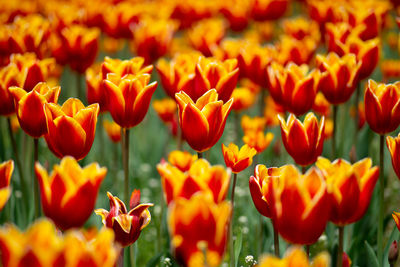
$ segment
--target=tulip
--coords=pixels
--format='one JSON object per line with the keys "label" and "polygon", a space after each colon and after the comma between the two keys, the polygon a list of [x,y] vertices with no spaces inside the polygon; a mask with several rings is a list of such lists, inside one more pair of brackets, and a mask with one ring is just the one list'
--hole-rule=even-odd
{"label": "tulip", "polygon": [[107,79],[107,74],[112,73],[117,74],[120,78],[128,74],[139,75],[147,73],[147,74],[151,74],[153,67],[153,65],[143,66],[145,59],[141,57],[134,57],[128,60],[114,59],[106,56],[101,66],[101,72],[103,80]]}
{"label": "tulip", "polygon": [[387,60],[382,60],[380,66],[382,72],[383,80],[388,80],[392,78],[396,78],[400,77],[400,60],[390,59],[385,59]]}
{"label": "tulip", "polygon": [[277,266],[284,267],[290,267],[294,265],[294,263],[296,267],[330,267],[330,258],[329,253],[323,252],[314,257],[313,262],[309,261],[308,257],[302,249],[298,247],[291,247],[285,254],[285,256],[281,259],[275,257],[269,256],[263,258],[258,266],[261,267]]}
{"label": "tulip", "polygon": [[107,169],[98,165],[97,163],[93,163],[82,169],[74,158],[67,156],[62,159],[60,165],[55,165],[50,176],[45,168],[38,163],[35,164],[35,172],[39,183],[43,210],[45,215],[54,221],[57,226],[63,230],[82,226],[90,216],[93,210],[96,200],[100,185],[107,173]]}
{"label": "tulip", "polygon": [[252,118],[246,115],[243,115],[241,119],[241,126],[245,134],[249,132],[259,132],[259,131],[263,132],[266,126],[266,122],[265,118],[261,117],[254,117]]}
{"label": "tulip", "polygon": [[167,123],[173,121],[175,118],[177,107],[177,105],[175,101],[169,98],[163,98],[165,99],[158,100],[154,100],[153,103],[153,107],[159,117],[163,122]]}
{"label": "tulip", "polygon": [[358,221],[366,213],[376,183],[379,177],[379,171],[378,167],[372,167],[372,160],[368,158],[359,161],[352,165],[343,159],[338,159],[331,163],[328,159],[320,157],[315,164],[322,172],[325,178],[328,187],[332,205],[332,208],[329,220],[337,225],[342,226]]}
{"label": "tulip", "polygon": [[314,114],[310,112],[306,116],[303,123],[290,113],[287,122],[279,115],[278,116],[280,121],[282,140],[287,151],[297,164],[302,166],[306,166],[314,163],[321,154],[322,152],[324,141],[325,119],[323,116],[319,123]]}
{"label": "tulip", "polygon": [[0,211],[1,211],[7,202],[11,194],[11,189],[10,184],[11,178],[14,168],[14,161],[12,160],[11,160],[1,163],[0,164]]}
{"label": "tulip", "polygon": [[50,150],[58,157],[61,158],[67,155],[73,156],[78,160],[83,159],[89,152],[93,143],[94,139],[99,108],[99,104],[93,104],[85,107],[79,99],[74,98],[70,98],[61,106],[51,103],[45,103],[44,107],[46,116],[48,133],[44,136]]}
{"label": "tulip", "polygon": [[373,80],[369,80],[367,88],[365,92],[365,112],[366,120],[373,131],[379,134],[385,134],[393,131],[399,126],[400,122],[400,83],[389,84],[377,83]]}
{"label": "tulip", "polygon": [[98,103],[100,108],[100,112],[103,112],[107,110],[107,100],[104,89],[103,85],[103,81],[102,74],[100,70],[100,69],[99,65],[88,68],[86,71],[85,77],[87,90],[87,100],[89,104],[91,104]]}
{"label": "tulip", "polygon": [[277,115],[279,115],[284,116],[284,112],[285,112],[284,108],[280,105],[276,103],[270,95],[268,95],[265,100],[264,117],[266,126],[272,127],[275,126],[279,125],[279,120]]}
{"label": "tulip", "polygon": [[14,113],[15,111],[14,99],[12,95],[9,91],[9,87],[14,86],[23,86],[23,79],[18,68],[15,64],[10,64],[0,70],[0,115],[8,116]]}
{"label": "tulip", "polygon": [[347,253],[343,252],[342,261],[342,267],[351,267],[351,264],[352,262],[350,258]]}
{"label": "tulip", "polygon": [[393,212],[392,216],[395,222],[396,226],[400,232],[400,212]]}
{"label": "tulip", "polygon": [[175,257],[179,263],[189,267],[202,266],[207,266],[214,267],[219,266],[222,261],[227,242],[228,228],[231,217],[232,206],[226,200],[218,204],[214,203],[212,198],[209,194],[203,193],[197,193],[189,199],[180,198],[173,202],[169,208],[168,225],[171,236],[171,241]]}
{"label": "tulip", "polygon": [[118,124],[113,121],[110,121],[106,120],[103,122],[103,126],[107,134],[112,141],[112,142],[116,143],[120,142],[121,138],[121,128]]}
{"label": "tulip", "polygon": [[399,252],[398,248],[398,244],[396,240],[394,240],[391,244],[389,249],[388,258],[388,259],[390,266],[395,266],[395,264],[397,261]]}
{"label": "tulip", "polygon": [[232,109],[235,111],[239,112],[249,108],[254,105],[256,98],[256,94],[254,93],[249,89],[245,87],[241,87],[239,88],[235,88],[232,94],[233,102]]}
{"label": "tulip", "polygon": [[57,103],[61,88],[59,86],[51,88],[45,83],[40,82],[33,89],[33,90],[28,93],[22,88],[18,87],[10,87],[9,90],[14,97],[18,120],[21,127],[27,134],[35,138],[39,138],[48,132],[44,107],[43,107],[45,103]]}
{"label": "tulip", "polygon": [[264,151],[269,145],[272,141],[274,137],[274,134],[269,132],[264,135],[263,131],[248,131],[250,132],[245,132],[245,136],[243,136],[243,142],[249,146],[250,147],[256,149],[257,153],[260,153]]}
{"label": "tulip", "polygon": [[325,57],[318,54],[316,58],[318,67],[321,72],[318,88],[323,93],[325,97],[331,104],[336,105],[347,102],[353,93],[359,81],[359,75],[361,66],[361,62],[357,62],[356,58],[354,54],[347,54],[341,57],[332,52]]}
{"label": "tulip", "polygon": [[232,107],[233,99],[231,99],[224,104],[223,100],[218,100],[218,92],[214,89],[210,89],[195,102],[184,92],[177,93],[175,97],[178,104],[179,116],[179,121],[182,132],[185,139],[192,148],[198,152],[206,151],[216,144],[222,135],[225,125],[227,117]]}
{"label": "tulip", "polygon": [[330,213],[330,201],[326,183],[320,171],[314,168],[309,169],[303,176],[294,165],[287,165],[281,169],[279,179],[272,179],[267,192],[262,194],[270,206],[274,225],[281,236],[290,243],[297,244],[312,244],[316,242],[325,229]]}
{"label": "tulip", "polygon": [[317,48],[317,42],[314,38],[310,37],[305,37],[302,41],[290,36],[282,35],[279,42],[276,45],[277,60],[280,64],[285,65],[292,62],[298,65],[309,64]]}
{"label": "tulip", "polygon": [[291,19],[287,19],[283,21],[283,29],[285,33],[286,34],[293,37],[298,40],[302,40],[306,38],[306,37],[310,37],[316,41],[317,42],[319,42],[320,38],[320,33],[318,24],[314,21],[311,21],[303,17],[296,17],[298,18]]}
{"label": "tulip", "polygon": [[270,82],[269,90],[271,95],[275,102],[283,106],[287,110],[298,116],[303,114],[312,108],[317,92],[317,86],[319,78],[319,71],[314,70],[308,73],[308,67],[305,65],[300,66],[290,63],[284,68],[276,63],[272,63],[267,70]]}
{"label": "tulip", "polygon": [[284,15],[288,6],[288,0],[255,0],[253,3],[251,11],[251,15],[253,19],[259,21],[272,20],[276,20],[282,16]]}
{"label": "tulip", "polygon": [[330,103],[327,101],[322,92],[318,92],[316,97],[312,108],[314,112],[320,115],[327,117],[330,115],[331,107]]}
{"label": "tulip", "polygon": [[223,143],[222,146],[222,151],[225,163],[227,167],[231,169],[233,173],[238,173],[242,171],[251,165],[253,161],[253,157],[257,154],[257,151],[253,148],[252,148],[247,145],[242,146],[239,150],[238,146],[232,143],[231,142],[227,148]]}
{"label": "tulip", "polygon": [[168,162],[178,169],[182,172],[184,172],[189,171],[189,170],[193,164],[197,159],[197,155],[193,155],[190,153],[186,151],[175,150],[171,152],[170,152],[168,156]]}
{"label": "tulip", "polygon": [[399,147],[400,139],[400,134],[396,137],[394,137],[388,136],[386,139],[387,146],[389,150],[391,156],[392,164],[394,170],[396,174],[399,178],[400,180],[400,164],[399,166],[400,160],[400,150],[399,152],[400,145]]}
{"label": "tulip", "polygon": [[154,205],[150,203],[140,204],[140,190],[133,190],[130,200],[130,211],[128,212],[125,205],[118,197],[114,197],[111,193],[107,193],[110,203],[110,210],[109,212],[103,209],[94,210],[96,214],[102,217],[102,221],[105,226],[113,230],[115,235],[115,239],[121,246],[126,247],[134,243],[138,239],[141,232],[151,221],[151,216],[148,208]]}
{"label": "tulip", "polygon": [[120,77],[114,74],[108,74],[107,78],[104,82],[105,91],[108,99],[108,108],[115,122],[123,128],[130,128],[135,126],[143,120],[149,107],[151,98],[157,86],[157,81],[149,84],[150,78],[150,74],[143,74],[135,76],[130,74]]}
{"label": "tulip", "polygon": [[165,198],[168,205],[174,200],[181,198],[189,199],[196,193],[200,191],[210,192],[213,196],[213,200],[216,204],[222,202],[225,198],[229,189],[230,171],[226,171],[221,165],[211,166],[209,162],[203,159],[197,159],[190,167],[188,171],[184,172],[177,167],[171,165],[164,161],[157,165],[157,169],[161,177]]}
{"label": "tulip", "polygon": [[229,22],[229,28],[235,32],[239,32],[243,30],[248,26],[249,22],[249,18],[248,13],[249,13],[250,3],[245,1],[231,0],[229,1],[225,1],[221,2],[221,7],[220,11]]}

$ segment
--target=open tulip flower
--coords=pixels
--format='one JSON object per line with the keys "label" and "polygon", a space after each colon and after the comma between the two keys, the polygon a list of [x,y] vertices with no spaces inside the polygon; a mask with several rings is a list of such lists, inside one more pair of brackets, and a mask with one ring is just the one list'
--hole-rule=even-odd
{"label": "open tulip flower", "polygon": [[14,97],[9,91],[9,87],[14,86],[23,86],[23,79],[19,69],[15,64],[10,64],[0,70],[0,115],[8,116],[14,113],[15,111]]}
{"label": "open tulip flower", "polygon": [[389,136],[386,138],[387,146],[389,150],[391,156],[392,164],[394,170],[399,179],[400,179],[400,133],[397,137],[393,137]]}
{"label": "open tulip flower", "polygon": [[184,172],[188,171],[193,164],[197,159],[197,155],[193,155],[190,153],[186,151],[175,150],[171,152],[170,152],[168,156],[168,162],[181,171]]}
{"label": "open tulip flower", "polygon": [[378,167],[372,167],[372,160],[368,158],[359,161],[352,165],[348,162],[342,159],[338,159],[331,163],[328,159],[320,157],[315,164],[322,172],[325,178],[331,198],[332,209],[330,215],[330,221],[337,225],[342,226],[358,221],[366,213],[376,183],[379,177],[379,171]]}
{"label": "open tulip flower", "polygon": [[299,66],[290,62],[285,68],[276,63],[272,63],[268,68],[267,72],[269,77],[270,83],[269,91],[275,102],[283,106],[288,111],[293,113],[298,116],[304,114],[312,108],[317,92],[317,86],[319,79],[319,73],[316,69],[309,73],[306,65]]}
{"label": "open tulip flower", "polygon": [[234,173],[238,173],[242,171],[251,165],[253,161],[253,158],[257,153],[256,149],[252,148],[247,145],[242,146],[239,151],[238,146],[231,142],[227,148],[223,143],[222,146],[222,151],[225,163],[227,167],[231,168],[232,172]]}
{"label": "open tulip flower", "polygon": [[194,195],[189,199],[179,198],[169,206],[168,223],[171,236],[171,242],[175,256],[178,262],[187,267],[205,266],[218,267],[223,259],[223,257],[227,243],[228,229],[231,217],[231,204],[226,201],[216,204],[210,194],[203,192]]}
{"label": "open tulip flower", "polygon": [[93,104],[85,107],[79,99],[75,98],[69,98],[62,106],[52,103],[45,103],[44,107],[46,116],[47,126],[48,132],[45,136],[46,141],[50,149],[57,157],[61,158],[67,155],[73,156],[78,160],[83,159],[89,152],[92,146],[94,139],[99,108],[99,104]]}
{"label": "open tulip flower", "polygon": [[135,126],[143,120],[149,107],[152,96],[157,87],[157,81],[149,84],[150,78],[149,74],[134,75],[128,74],[122,77],[112,73],[109,73],[104,83],[105,90],[108,100],[108,109],[115,122],[123,128],[130,128]]}
{"label": "open tulip flower", "polygon": [[310,112],[306,116],[303,123],[297,119],[294,115],[290,114],[288,118],[287,123],[279,114],[278,117],[280,121],[282,140],[287,151],[297,164],[304,166],[312,164],[317,160],[317,157],[321,155],[323,147],[324,141],[325,120],[323,116],[319,123],[314,114]]}
{"label": "open tulip flower", "polygon": [[103,79],[107,79],[107,74],[112,73],[117,74],[120,78],[128,74],[139,75],[147,73],[147,74],[151,74],[153,67],[152,65],[144,66],[145,59],[142,57],[134,57],[128,60],[114,59],[106,56],[101,66],[101,73]]}
{"label": "open tulip flower", "polygon": [[285,33],[286,34],[295,38],[298,40],[303,40],[304,38],[309,37],[313,38],[315,41],[319,42],[320,38],[320,35],[319,26],[315,21],[311,21],[303,17],[296,17],[298,18],[289,19],[285,19],[283,22],[283,29]]}
{"label": "open tulip flower", "polygon": [[38,179],[41,193],[41,198],[43,210],[45,215],[54,221],[57,226],[63,230],[76,227],[81,227],[91,215],[95,204],[100,185],[107,173],[107,169],[98,165],[97,163],[93,163],[82,169],[74,158],[68,156],[62,159],[60,165],[55,165],[53,171],[50,176],[45,168],[38,163],[35,164],[35,172]]}
{"label": "open tulip flower", "polygon": [[232,99],[225,103],[221,100],[218,100],[218,93],[214,88],[203,94],[195,103],[188,94],[182,91],[176,94],[175,98],[178,104],[179,116],[179,122],[185,139],[192,148],[198,152],[203,152],[209,149],[216,144],[222,135],[229,112],[230,113],[233,101]]}
{"label": "open tulip flower", "polygon": [[283,35],[275,46],[277,51],[277,61],[281,64],[285,65],[291,62],[300,65],[304,64],[308,64],[311,60],[317,48],[317,41],[313,37],[309,36],[305,37],[302,41],[290,36]]}
{"label": "open tulip flower", "polygon": [[292,165],[286,165],[280,169],[280,174],[279,179],[271,179],[268,190],[263,192],[264,197],[270,206],[274,225],[281,236],[290,243],[303,245],[315,243],[323,232],[329,219],[331,206],[329,195],[327,189],[327,185],[321,172],[315,168],[309,169],[306,173],[302,175],[297,168]]}
{"label": "open tulip flower", "polygon": [[302,249],[298,247],[291,247],[285,254],[283,258],[281,259],[271,256],[267,256],[261,259],[260,263],[257,267],[266,267],[275,266],[286,267],[290,267],[294,265],[297,267],[327,267],[331,266],[330,263],[330,258],[328,253],[323,252],[314,257],[312,261],[309,261],[308,257]]}
{"label": "open tulip flower", "polygon": [[270,144],[274,138],[274,134],[270,132],[266,133],[265,135],[263,131],[247,131],[249,132],[245,132],[245,134],[242,139],[245,144],[246,144],[251,148],[253,148],[259,153],[263,152]]}
{"label": "open tulip flower", "polygon": [[25,232],[22,232],[13,225],[9,224],[0,228],[0,241],[1,261],[2,265],[11,267],[18,266],[35,266],[39,267],[52,266],[67,266],[76,267],[80,266],[97,267],[111,267],[115,266],[119,254],[120,248],[114,244],[114,236],[111,230],[107,229],[103,229],[95,234],[89,239],[80,231],[76,230],[72,230],[68,231],[63,235],[59,233],[51,221],[44,219],[36,220]]}
{"label": "open tulip flower", "polygon": [[14,97],[18,120],[21,127],[27,134],[35,138],[39,138],[48,132],[45,113],[44,106],[45,103],[57,103],[61,88],[59,86],[51,88],[45,83],[40,82],[30,92],[26,92],[23,88],[17,87],[10,87],[9,90]]}
{"label": "open tulip flower", "polygon": [[11,194],[11,189],[10,184],[11,178],[14,168],[14,161],[12,160],[11,160],[1,163],[0,164],[0,211],[2,210],[9,198]]}
{"label": "open tulip flower", "polygon": [[347,54],[340,58],[335,52],[330,52],[327,56],[317,55],[316,59],[318,67],[321,72],[318,88],[324,95],[327,100],[332,104],[337,105],[347,102],[356,88],[359,81],[359,75],[362,63],[356,59],[355,54]]}
{"label": "open tulip flower", "polygon": [[376,83],[374,80],[369,80],[367,88],[365,92],[365,112],[366,120],[373,131],[379,134],[385,134],[393,131],[399,126],[400,122],[400,81],[393,84]]}
{"label": "open tulip flower", "polygon": [[230,170],[226,171],[222,165],[211,166],[209,162],[203,159],[198,159],[191,165],[189,170],[185,172],[174,166],[163,161],[157,165],[157,169],[161,177],[164,194],[167,204],[168,204],[180,197],[188,199],[196,193],[200,191],[210,192],[213,197],[213,202],[220,203],[225,199],[229,188],[230,174]]}

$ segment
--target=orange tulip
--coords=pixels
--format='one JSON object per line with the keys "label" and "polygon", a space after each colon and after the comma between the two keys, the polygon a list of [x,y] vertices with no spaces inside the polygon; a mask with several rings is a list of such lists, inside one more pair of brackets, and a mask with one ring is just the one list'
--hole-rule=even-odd
{"label": "orange tulip", "polygon": [[40,186],[42,206],[45,215],[54,221],[57,226],[64,230],[76,227],[81,227],[90,216],[93,210],[96,200],[100,185],[107,173],[107,169],[103,167],[101,168],[97,163],[93,163],[82,169],[74,158],[67,156],[62,159],[60,165],[55,165],[50,176],[45,168],[38,163],[35,164],[35,172]]}
{"label": "orange tulip", "polygon": [[400,212],[394,212],[393,211],[392,216],[395,222],[396,226],[400,232]]}
{"label": "orange tulip", "polygon": [[210,195],[205,193],[197,193],[189,199],[180,198],[173,202],[169,208],[168,224],[171,237],[171,241],[175,256],[178,262],[188,267],[205,266],[215,267],[220,265],[227,244],[228,228],[230,222],[232,209],[230,203],[226,201],[216,204]]}
{"label": "orange tulip", "polygon": [[196,193],[200,191],[210,192],[212,194],[214,202],[219,203],[225,199],[229,188],[230,174],[230,170],[226,171],[221,165],[211,166],[209,162],[203,159],[199,159],[193,162],[188,170],[184,172],[178,168],[163,161],[157,165],[157,169],[161,177],[165,198],[168,205],[174,200],[181,198],[189,199]]}
{"label": "orange tulip", "polygon": [[386,60],[382,60],[380,66],[382,72],[383,80],[388,80],[392,78],[396,78],[400,77],[400,60],[392,59],[388,59]]}
{"label": "orange tulip", "polygon": [[9,198],[11,194],[11,189],[10,184],[11,178],[14,168],[14,161],[12,160],[11,160],[1,163],[0,164],[0,211],[2,210]]}
{"label": "orange tulip", "polygon": [[292,62],[298,65],[304,64],[308,64],[312,59],[317,47],[317,42],[314,38],[310,37],[306,37],[302,40],[299,40],[293,37],[285,35],[282,35],[279,41],[276,45],[277,55],[276,53],[277,61],[281,64],[285,65],[288,63]]}
{"label": "orange tulip", "polygon": [[250,132],[245,132],[245,136],[243,136],[243,142],[249,146],[250,147],[256,149],[257,153],[261,153],[262,152],[269,146],[272,141],[274,137],[274,134],[269,132],[264,135],[264,131],[248,131]]}
{"label": "orange tulip", "polygon": [[309,169],[303,176],[294,165],[287,165],[281,168],[279,179],[272,179],[268,190],[264,196],[271,208],[273,222],[280,235],[290,243],[299,244],[312,244],[316,242],[325,229],[327,223],[330,215],[330,201],[326,183],[320,171],[314,168]]}
{"label": "orange tulip", "polygon": [[393,131],[399,126],[400,122],[400,81],[393,84],[389,84],[377,83],[373,80],[369,80],[367,88],[365,92],[365,112],[366,120],[373,131],[381,134],[385,134]]}
{"label": "orange tulip", "polygon": [[70,98],[61,106],[51,103],[45,103],[44,107],[46,116],[47,126],[48,132],[45,136],[46,141],[50,149],[57,157],[61,158],[67,155],[73,156],[78,160],[83,159],[89,152],[93,143],[94,139],[99,108],[99,104],[93,104],[85,107],[79,99],[74,98]]}
{"label": "orange tulip", "polygon": [[249,108],[255,103],[256,99],[256,94],[252,92],[249,88],[245,87],[238,87],[240,88],[235,88],[232,94],[233,102],[232,109],[238,112]]}
{"label": "orange tulip", "polygon": [[121,138],[121,128],[118,124],[113,121],[106,120],[103,122],[103,126],[107,134],[112,141],[112,142],[116,143],[120,142]]}
{"label": "orange tulip", "polygon": [[356,58],[354,54],[347,54],[341,57],[331,51],[327,56],[317,55],[316,59],[318,67],[321,72],[318,88],[324,95],[327,100],[332,104],[336,105],[347,102],[353,93],[359,81],[359,75],[361,66],[361,62],[357,62]]}
{"label": "orange tulip", "polygon": [[394,137],[388,136],[386,139],[387,146],[391,155],[392,165],[395,172],[399,178],[400,180],[400,149],[399,151],[400,145],[400,134],[396,137]]}
{"label": "orange tulip", "polygon": [[18,68],[15,64],[10,64],[0,70],[0,115],[7,116],[11,115],[15,112],[15,108],[14,99],[12,95],[9,91],[9,87],[14,86],[23,86],[23,79]]}
{"label": "orange tulip", "polygon": [[169,98],[163,98],[165,99],[158,100],[154,100],[152,105],[157,114],[162,121],[166,123],[170,122],[174,120],[176,115],[177,105],[175,101]]}
{"label": "orange tulip", "polygon": [[328,159],[320,157],[316,163],[316,165],[322,172],[325,178],[328,187],[332,205],[332,209],[330,215],[330,220],[337,225],[342,226],[358,221],[366,213],[376,183],[379,177],[379,171],[378,167],[372,167],[372,160],[368,158],[359,161],[352,165],[343,159],[338,159],[331,163]]}
{"label": "orange tulip", "polygon": [[265,165],[259,164],[254,168],[254,176],[250,176],[249,183],[250,193],[254,204],[258,212],[262,215],[266,217],[271,218],[272,217],[271,208],[264,195],[268,195],[270,193],[269,189],[269,185],[273,179],[277,179],[279,176],[282,168],[267,168]]}
{"label": "orange tulip", "polygon": [[33,90],[28,93],[22,88],[18,87],[10,87],[9,89],[10,93],[14,96],[18,120],[21,127],[27,134],[35,138],[39,138],[48,132],[46,120],[45,112],[43,107],[45,103],[57,103],[61,88],[59,86],[51,88],[45,83],[38,83],[33,89]]}
{"label": "orange tulip", "polygon": [[308,257],[302,249],[298,247],[291,247],[285,254],[283,258],[281,259],[271,256],[267,256],[262,259],[257,267],[268,267],[275,266],[286,267],[290,267],[294,265],[297,267],[330,267],[330,258],[328,253],[323,252],[314,257],[313,262],[309,261]]}
{"label": "orange tulip", "polygon": [[227,148],[223,143],[222,146],[222,151],[225,163],[227,167],[231,168],[232,172],[234,173],[238,173],[242,171],[251,165],[253,161],[253,156],[257,155],[257,151],[253,148],[252,148],[247,145],[242,146],[239,151],[238,146],[232,143],[231,142]]}
{"label": "orange tulip", "polygon": [[107,99],[104,91],[102,74],[99,65],[95,65],[95,66],[90,67],[86,70],[85,77],[86,84],[87,90],[87,99],[89,104],[91,104],[98,103],[100,108],[100,112],[103,112],[107,110]]}
{"label": "orange tulip", "polygon": [[279,125],[279,120],[277,115],[279,115],[283,116],[285,111],[283,107],[275,102],[272,97],[268,95],[265,100],[264,117],[267,126],[271,127]]}
{"label": "orange tulip", "polygon": [[245,134],[249,132],[257,132],[261,131],[262,132],[264,131],[266,126],[266,122],[265,118],[261,117],[252,117],[252,118],[246,115],[243,115],[241,119],[241,126]]}
{"label": "orange tulip", "polygon": [[251,11],[251,15],[253,19],[259,21],[272,20],[276,20],[283,16],[288,6],[288,0],[254,0],[253,3]]}
{"label": "orange tulip", "polygon": [[109,212],[103,209],[94,210],[96,214],[101,216],[103,224],[114,231],[115,239],[121,246],[126,247],[134,243],[138,239],[141,232],[151,221],[151,215],[148,208],[154,205],[152,203],[140,204],[140,190],[133,190],[130,200],[130,211],[128,212],[125,205],[118,197],[114,197],[111,193],[107,193],[110,203],[110,210]]}
{"label": "orange tulip", "polygon": [[184,172],[188,171],[193,164],[197,159],[197,155],[193,155],[190,153],[186,151],[175,150],[171,152],[170,152],[168,156],[168,162],[178,169],[182,172]]}
{"label": "orange tulip", "polygon": [[150,78],[150,74],[143,74],[135,76],[130,74],[120,77],[115,74],[109,73],[104,83],[105,90],[108,100],[108,108],[115,122],[124,128],[130,128],[135,126],[143,120],[147,112],[153,94],[157,86],[157,81],[149,84]]}
{"label": "orange tulip", "polygon": [[153,67],[153,65],[143,66],[145,59],[142,57],[134,57],[128,60],[114,59],[106,56],[101,66],[101,72],[103,80],[106,79],[108,74],[111,73],[117,74],[118,76],[122,77],[128,74],[137,75],[146,74],[151,74]]}
{"label": "orange tulip", "polygon": [[314,21],[310,21],[310,20],[303,17],[296,17],[298,18],[291,19],[287,19],[283,21],[283,29],[285,33],[286,34],[293,37],[298,40],[302,40],[307,37],[311,37],[313,39],[317,42],[319,42],[320,38],[320,32],[318,24]]}
{"label": "orange tulip", "polygon": [[313,113],[309,112],[306,116],[303,123],[290,113],[287,122],[279,115],[278,116],[280,121],[282,140],[287,151],[297,164],[304,166],[312,164],[317,160],[317,157],[321,155],[323,147],[324,141],[325,119],[323,116],[319,123],[318,120]]}
{"label": "orange tulip", "polygon": [[283,106],[287,110],[298,116],[303,114],[312,108],[317,92],[317,86],[319,79],[319,73],[316,69],[308,73],[308,68],[305,64],[300,66],[290,63],[285,68],[276,63],[272,63],[267,70],[270,82],[269,92],[275,102]]}
{"label": "orange tulip", "polygon": [[314,112],[320,115],[327,117],[329,117],[329,115],[331,111],[331,106],[329,102],[327,101],[322,92],[318,92],[317,94],[312,108]]}
{"label": "orange tulip", "polygon": [[222,135],[225,125],[227,117],[232,107],[233,99],[231,99],[224,104],[223,100],[218,100],[218,92],[214,89],[210,89],[195,102],[184,92],[177,93],[175,97],[178,104],[179,116],[179,121],[182,132],[185,139],[192,148],[198,152],[203,152],[215,145]]}
{"label": "orange tulip", "polygon": [[249,14],[250,3],[246,1],[234,0],[228,0],[230,1],[225,1],[221,2],[221,6],[220,11],[229,22],[229,28],[234,31],[239,32],[243,30],[248,26],[249,22]]}

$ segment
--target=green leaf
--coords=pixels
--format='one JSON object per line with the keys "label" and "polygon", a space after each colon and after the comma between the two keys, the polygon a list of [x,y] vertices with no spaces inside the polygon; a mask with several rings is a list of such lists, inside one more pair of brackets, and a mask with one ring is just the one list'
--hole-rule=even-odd
{"label": "green leaf", "polygon": [[387,242],[385,247],[384,254],[384,266],[389,266],[388,257],[390,246],[394,240],[397,240],[399,236],[399,232],[397,228],[398,227],[393,227],[393,229],[391,233],[390,237]]}
{"label": "green leaf", "polygon": [[163,252],[162,254],[161,252],[157,254],[150,259],[146,266],[147,267],[156,267],[159,263],[161,259],[162,255],[163,257]]}
{"label": "green leaf", "polygon": [[367,241],[365,241],[366,251],[367,249],[367,255],[369,259],[370,267],[379,267],[379,265],[377,257],[374,251]]}
{"label": "green leaf", "polygon": [[236,237],[235,244],[234,242],[235,258],[235,267],[238,266],[238,261],[239,257],[242,247],[242,232],[240,231]]}

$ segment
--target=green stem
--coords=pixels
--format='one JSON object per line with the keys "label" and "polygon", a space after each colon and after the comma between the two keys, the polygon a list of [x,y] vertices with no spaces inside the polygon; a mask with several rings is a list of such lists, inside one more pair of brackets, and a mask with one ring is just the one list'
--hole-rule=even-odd
{"label": "green stem", "polygon": [[384,145],[385,135],[381,134],[380,137],[380,172],[379,185],[380,183],[379,190],[379,212],[378,231],[378,257],[379,265],[383,267],[383,231],[384,209]]}
{"label": "green stem", "polygon": [[122,151],[124,170],[124,195],[125,203],[129,203],[129,129],[126,129],[122,128],[122,143],[121,141],[122,147]]}
{"label": "green stem", "polygon": [[132,244],[132,245],[127,248],[129,248],[130,258],[130,267],[135,267],[136,265],[136,256],[135,249],[136,243]]}
{"label": "green stem", "polygon": [[231,202],[232,208],[231,221],[229,229],[229,233],[230,237],[229,236],[230,242],[230,259],[231,267],[236,267],[235,264],[235,254],[234,250],[233,233],[234,212],[234,200],[235,190],[237,179],[237,173],[234,173],[233,176],[233,181],[231,195]]}
{"label": "green stem", "polygon": [[260,112],[259,116],[262,117],[264,117],[264,106],[265,102],[264,104],[265,95],[266,91],[265,88],[261,88],[260,99],[260,104],[259,102],[260,107],[258,108],[260,108],[259,112]]}
{"label": "green stem", "polygon": [[274,236],[274,249],[275,255],[276,257],[280,257],[279,240],[279,235],[275,226],[273,222],[272,221],[273,226]]}
{"label": "green stem", "polygon": [[306,253],[308,258],[310,259],[310,249],[311,245],[306,245]]}
{"label": "green stem", "polygon": [[76,74],[76,97],[80,99],[83,103],[84,101],[83,97],[82,99],[82,94],[81,79],[81,75],[78,71]]}
{"label": "green stem", "polygon": [[358,124],[359,126],[359,120],[360,116],[358,108],[359,97],[361,88],[361,82],[359,82],[356,90],[355,101],[355,129],[354,140],[353,144],[355,149],[355,156],[354,160],[357,161],[357,142],[359,130]]}
{"label": "green stem", "polygon": [[[33,172],[32,180],[33,178],[34,188],[34,193],[35,211],[35,218],[38,218],[40,215],[40,198],[38,181]],[[38,161],[39,151],[39,140],[38,138],[34,138],[34,163],[35,165]]]}
{"label": "green stem", "polygon": [[344,230],[344,226],[340,226],[338,227],[339,233],[338,239],[339,237],[338,244],[337,260],[336,265],[338,267],[342,267],[343,257],[343,244]]}
{"label": "green stem", "polygon": [[332,144],[332,152],[333,158],[334,160],[337,156],[336,151],[336,141],[337,123],[337,115],[338,107],[339,106],[335,105],[333,107],[333,127]]}

